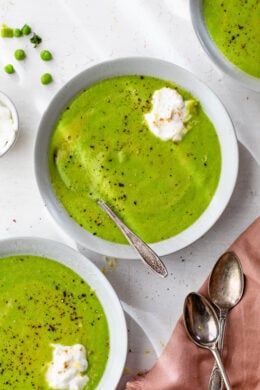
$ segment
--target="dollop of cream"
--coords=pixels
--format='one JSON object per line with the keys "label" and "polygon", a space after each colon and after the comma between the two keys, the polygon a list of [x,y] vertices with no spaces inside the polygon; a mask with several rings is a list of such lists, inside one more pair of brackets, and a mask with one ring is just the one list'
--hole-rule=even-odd
{"label": "dollop of cream", "polygon": [[48,369],[46,373],[46,379],[50,387],[54,389],[81,390],[87,383],[89,379],[87,375],[83,374],[87,370],[88,364],[86,357],[86,350],[84,346],[80,344],[76,344],[71,346],[65,346],[58,344],[52,344],[53,349],[53,360],[49,364]]}
{"label": "dollop of cream", "polygon": [[15,139],[17,129],[15,127],[14,122],[12,118],[11,112],[8,107],[6,107],[1,101],[0,103],[0,156],[4,154],[9,148],[11,146]]}
{"label": "dollop of cream", "polygon": [[150,130],[155,134],[155,135],[163,140],[167,140],[180,141],[187,132],[188,131],[185,125],[191,117],[190,109],[196,102],[193,100],[184,101],[182,96],[174,89],[168,87],[164,87],[155,91],[152,98],[152,111],[144,115]]}

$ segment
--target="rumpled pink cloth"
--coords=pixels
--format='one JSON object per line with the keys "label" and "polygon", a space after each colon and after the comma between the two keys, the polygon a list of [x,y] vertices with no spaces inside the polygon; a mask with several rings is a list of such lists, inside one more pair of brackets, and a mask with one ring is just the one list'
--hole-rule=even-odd
{"label": "rumpled pink cloth", "polygon": [[[223,362],[233,390],[260,390],[260,384],[260,216],[238,238],[229,249],[235,252],[240,259],[245,277],[245,291],[242,299],[236,307],[229,311],[224,342]],[[186,333],[182,316],[178,322],[168,343],[158,360],[149,372],[137,378],[132,382],[127,383],[126,390],[199,390],[208,389],[209,378],[214,362],[214,357],[210,351],[198,347],[191,342]],[[208,278],[199,290],[204,296],[208,297]]]}

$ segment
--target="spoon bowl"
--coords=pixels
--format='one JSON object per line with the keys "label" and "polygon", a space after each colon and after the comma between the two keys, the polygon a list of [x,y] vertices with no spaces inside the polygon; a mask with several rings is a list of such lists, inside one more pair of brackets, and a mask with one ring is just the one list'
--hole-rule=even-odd
{"label": "spoon bowl", "polygon": [[219,332],[218,318],[213,308],[208,301],[208,300],[201,295],[196,293],[191,293],[185,298],[184,309],[184,322],[186,329],[187,333],[194,343],[200,347],[206,348],[210,348],[214,346],[218,340]]}
{"label": "spoon bowl", "polygon": [[238,258],[234,252],[225,252],[219,259],[215,265],[211,273],[209,281],[209,287],[208,287],[210,298],[213,303],[217,307],[221,310],[229,310],[235,306],[239,302],[242,297],[244,289],[244,277],[242,269],[240,262]]}
{"label": "spoon bowl", "polygon": [[219,336],[219,327],[218,318],[212,306],[207,299],[198,293],[192,292],[185,299],[183,312],[184,324],[188,335],[193,342],[199,347],[209,349],[214,356],[221,375],[226,386],[227,390],[231,390],[229,380],[225,372],[217,347],[217,343]]}

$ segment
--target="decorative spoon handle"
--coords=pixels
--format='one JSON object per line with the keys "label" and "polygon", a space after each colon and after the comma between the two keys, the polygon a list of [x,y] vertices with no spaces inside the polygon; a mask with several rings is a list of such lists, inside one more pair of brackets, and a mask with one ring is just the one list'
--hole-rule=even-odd
{"label": "decorative spoon handle", "polygon": [[218,347],[220,354],[221,355],[222,355],[223,349],[224,340],[225,330],[227,319],[228,310],[221,309],[220,311],[219,324],[219,332]]}
{"label": "decorative spoon handle", "polygon": [[223,379],[220,372],[216,362],[215,363],[212,370],[209,382],[208,390],[223,390],[224,388],[224,384]]}
{"label": "decorative spoon handle", "polygon": [[227,390],[232,390],[229,380],[225,372],[217,347],[213,348],[211,350],[215,358],[217,365],[219,369],[220,375],[221,375]]}
{"label": "decorative spoon handle", "polygon": [[97,201],[99,205],[108,215],[116,224],[121,231],[124,235],[132,247],[136,250],[140,257],[143,262],[150,267],[153,271],[157,273],[162,277],[167,277],[168,273],[166,268],[162,261],[152,249],[139,238],[136,234],[131,231],[113,211],[107,204],[100,200]]}
{"label": "decorative spoon handle", "polygon": [[[215,363],[212,370],[209,382],[208,390],[224,390],[224,384],[223,379],[219,370],[219,368],[216,362]],[[219,326],[219,330],[218,349],[221,357],[223,349],[223,346],[224,336],[225,332],[225,328],[228,310],[220,310]]]}

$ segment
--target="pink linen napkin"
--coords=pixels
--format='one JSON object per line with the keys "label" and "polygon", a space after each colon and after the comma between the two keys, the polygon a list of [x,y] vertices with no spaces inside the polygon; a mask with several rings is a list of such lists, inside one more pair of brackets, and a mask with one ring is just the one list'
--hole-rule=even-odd
{"label": "pink linen napkin", "polygon": [[[224,342],[223,362],[233,390],[260,390],[260,263],[260,216],[238,238],[229,249],[235,252],[240,259],[245,277],[245,289],[243,297],[238,305],[229,311]],[[199,348],[191,342],[186,333],[182,316],[178,322],[169,341],[161,355],[151,370],[126,385],[126,390],[200,390],[207,389],[210,375],[214,362],[213,356],[209,350]],[[208,298],[208,278],[198,291]]]}

